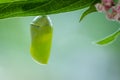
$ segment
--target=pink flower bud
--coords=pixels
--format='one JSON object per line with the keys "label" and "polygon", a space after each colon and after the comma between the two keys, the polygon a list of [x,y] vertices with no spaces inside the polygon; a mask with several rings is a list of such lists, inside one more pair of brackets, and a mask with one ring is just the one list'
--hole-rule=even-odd
{"label": "pink flower bud", "polygon": [[106,15],[107,19],[112,20],[114,20],[114,16],[116,16],[110,13],[107,13]]}
{"label": "pink flower bud", "polygon": [[114,2],[112,1],[114,0],[102,0],[102,4],[104,4],[106,6],[112,6]]}
{"label": "pink flower bud", "polygon": [[116,14],[114,17],[114,20],[119,21],[120,21],[120,14]]}
{"label": "pink flower bud", "polygon": [[117,13],[120,13],[120,5],[117,5],[116,8]]}
{"label": "pink flower bud", "polygon": [[104,12],[104,6],[102,4],[98,3],[95,5],[96,9],[100,12]]}
{"label": "pink flower bud", "polygon": [[102,4],[104,5],[106,11],[108,11],[114,4],[113,0],[102,0]]}
{"label": "pink flower bud", "polygon": [[112,7],[108,12],[107,10],[106,15],[108,19],[114,20],[114,18],[117,13],[114,7]]}

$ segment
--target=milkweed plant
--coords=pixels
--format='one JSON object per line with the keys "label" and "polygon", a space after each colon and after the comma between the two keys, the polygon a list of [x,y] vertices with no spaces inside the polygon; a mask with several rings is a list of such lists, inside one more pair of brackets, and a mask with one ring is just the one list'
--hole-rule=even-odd
{"label": "milkweed plant", "polygon": [[[31,47],[30,49],[31,55],[33,58],[33,59],[42,64],[47,64],[49,59],[51,46],[52,38],[52,33],[54,29],[51,27],[53,26],[49,17],[47,16],[51,14],[56,14],[61,13],[73,11],[81,9],[88,7],[88,9],[84,12],[80,18],[80,23],[84,18],[84,17],[91,13],[96,12],[100,12],[104,14],[105,14],[106,18],[109,20],[120,22],[120,0],[16,0],[1,0],[0,3],[0,19],[16,17],[34,16],[38,16],[32,21],[31,21],[30,25],[31,35]],[[95,43],[99,45],[104,45],[109,43],[115,40],[120,34],[120,29],[118,30],[112,34],[102,39]]]}

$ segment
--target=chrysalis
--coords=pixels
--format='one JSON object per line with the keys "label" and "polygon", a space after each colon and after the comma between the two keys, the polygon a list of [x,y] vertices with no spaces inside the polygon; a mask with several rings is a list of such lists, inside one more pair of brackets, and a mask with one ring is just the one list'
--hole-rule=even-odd
{"label": "chrysalis", "polygon": [[37,16],[33,21],[31,24],[31,40],[32,38],[31,43],[31,49],[30,49],[32,57],[37,61],[40,63],[45,64],[49,63],[48,62],[48,60],[50,55],[50,51],[52,40],[52,31],[53,31],[51,22],[48,16],[41,16],[43,17]]}

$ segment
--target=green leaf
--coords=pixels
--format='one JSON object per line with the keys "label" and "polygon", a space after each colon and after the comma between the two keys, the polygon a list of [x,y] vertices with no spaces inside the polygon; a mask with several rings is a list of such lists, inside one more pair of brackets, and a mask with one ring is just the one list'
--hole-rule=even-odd
{"label": "green leaf", "polygon": [[95,9],[94,5],[93,5],[89,7],[82,15],[80,19],[80,21],[82,21],[86,15],[90,14],[91,13],[96,12],[96,7]]}
{"label": "green leaf", "polygon": [[99,0],[94,0],[90,6],[82,15],[80,19],[81,22],[84,18],[86,16],[91,13],[96,12],[95,4],[101,1]]}
{"label": "green leaf", "polygon": [[6,3],[19,1],[27,1],[25,0],[0,0],[0,3]]}
{"label": "green leaf", "polygon": [[116,37],[120,35],[120,30],[117,31],[111,35],[102,40],[98,41],[97,44],[102,45],[107,44],[111,42],[116,39]]}
{"label": "green leaf", "polygon": [[[46,15],[50,14],[54,14],[66,12],[77,10],[82,9],[86,7],[90,6],[93,1],[94,0],[17,0],[19,1],[9,0],[8,2],[6,1],[5,3],[5,0],[1,1],[0,2],[0,19],[4,18],[13,17],[28,16]],[[10,2],[11,1],[13,2]]]}

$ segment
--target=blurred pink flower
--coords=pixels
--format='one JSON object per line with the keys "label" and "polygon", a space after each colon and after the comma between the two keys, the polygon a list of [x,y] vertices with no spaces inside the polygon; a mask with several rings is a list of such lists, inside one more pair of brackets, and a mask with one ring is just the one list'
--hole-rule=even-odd
{"label": "blurred pink flower", "polygon": [[107,18],[112,20],[119,21],[120,21],[120,0],[118,0],[118,4],[117,2],[116,6],[114,0],[101,0],[101,3],[97,3],[95,6],[98,11],[100,12],[104,12],[106,14]]}
{"label": "blurred pink flower", "polygon": [[95,6],[98,11],[101,12],[105,12],[109,10],[113,5],[114,4],[113,0],[102,0],[102,2],[101,3],[97,3]]}

